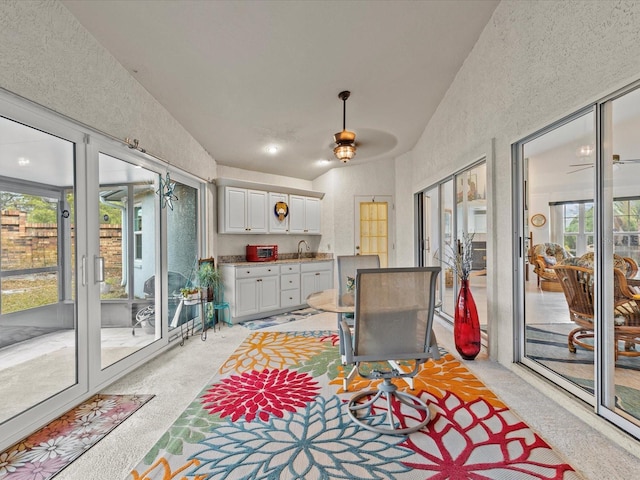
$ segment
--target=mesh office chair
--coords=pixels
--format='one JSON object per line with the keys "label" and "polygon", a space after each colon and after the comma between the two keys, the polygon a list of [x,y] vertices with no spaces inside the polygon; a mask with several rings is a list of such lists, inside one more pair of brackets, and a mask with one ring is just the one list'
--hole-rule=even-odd
{"label": "mesh office chair", "polygon": [[[353,306],[355,299],[356,273],[358,269],[373,268],[380,268],[380,261],[378,255],[346,255],[337,257],[338,277],[338,306]],[[340,324],[343,319],[352,327],[354,315],[353,313],[338,314],[339,349],[340,355],[344,356],[344,338]],[[344,389],[347,390],[350,381],[356,373],[356,369],[354,368],[343,378]]]}
{"label": "mesh office chair", "polygon": [[415,395],[400,391],[391,380],[395,378],[409,379],[414,377],[427,359],[440,359],[436,338],[432,331],[434,313],[436,280],[441,267],[413,267],[409,268],[362,269],[358,271],[356,279],[357,289],[353,334],[346,320],[341,320],[341,330],[345,340],[344,363],[353,365],[361,377],[369,379],[383,379],[377,389],[356,393],[348,403],[348,412],[353,421],[365,428],[379,433],[392,434],[406,434],[423,428],[430,420],[429,409],[425,402]]}

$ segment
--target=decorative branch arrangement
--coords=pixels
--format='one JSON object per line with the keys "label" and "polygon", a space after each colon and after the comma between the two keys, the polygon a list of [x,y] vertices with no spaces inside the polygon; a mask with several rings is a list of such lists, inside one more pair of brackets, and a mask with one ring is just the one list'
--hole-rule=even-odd
{"label": "decorative branch arrangement", "polygon": [[434,255],[435,258],[452,269],[460,280],[467,280],[472,269],[473,246],[472,241],[475,233],[463,233],[462,240],[458,239],[457,244],[455,249],[450,243],[445,246],[445,257],[440,257],[438,250]]}

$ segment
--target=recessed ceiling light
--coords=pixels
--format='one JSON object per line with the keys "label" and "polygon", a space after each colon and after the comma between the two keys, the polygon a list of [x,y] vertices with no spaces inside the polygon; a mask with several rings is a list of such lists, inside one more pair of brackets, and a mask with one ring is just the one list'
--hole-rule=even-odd
{"label": "recessed ceiling light", "polygon": [[25,166],[29,165],[30,161],[28,158],[23,157],[19,157],[18,160],[19,167],[20,166]]}
{"label": "recessed ceiling light", "polygon": [[279,148],[275,145],[270,145],[265,148],[266,152],[272,155],[276,154],[278,152]]}
{"label": "recessed ceiling light", "polygon": [[325,166],[331,163],[331,161],[327,159],[322,159],[317,161],[318,165],[323,166]]}

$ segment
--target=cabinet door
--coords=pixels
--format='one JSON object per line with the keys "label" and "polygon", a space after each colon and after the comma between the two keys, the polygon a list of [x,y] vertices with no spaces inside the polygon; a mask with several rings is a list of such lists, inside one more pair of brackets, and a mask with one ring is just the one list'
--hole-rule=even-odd
{"label": "cabinet door", "polygon": [[235,316],[237,317],[257,313],[259,312],[259,283],[257,278],[244,278],[236,281]]}
{"label": "cabinet door", "polygon": [[309,295],[318,291],[316,287],[317,283],[316,278],[320,273],[311,271],[301,273],[301,301],[306,303],[306,300]]}
{"label": "cabinet door", "polygon": [[276,193],[274,192],[269,192],[268,197],[267,215],[269,219],[269,233],[286,233],[289,229],[289,218],[288,214],[281,222],[275,210],[275,207],[278,202],[282,202],[288,205],[289,199],[287,194]]}
{"label": "cabinet door", "polygon": [[317,291],[326,290],[332,288],[333,284],[333,278],[332,271],[324,271],[317,272],[320,274],[316,276],[317,284]]}
{"label": "cabinet door", "polygon": [[306,224],[305,217],[305,197],[294,195],[289,195],[289,202],[290,211],[289,218],[289,233],[304,233]]}
{"label": "cabinet door", "polygon": [[225,232],[230,233],[246,233],[247,217],[247,191],[244,189],[232,187],[225,187]]}
{"label": "cabinet door", "polygon": [[259,282],[260,296],[260,311],[277,310],[280,305],[280,299],[279,276],[267,276],[265,277],[261,277]]}
{"label": "cabinet door", "polygon": [[247,192],[247,231],[254,233],[267,233],[268,229],[267,225],[267,192],[263,191],[249,190]]}
{"label": "cabinet door", "polygon": [[305,197],[305,227],[306,233],[313,234],[320,234],[321,213],[320,208],[321,203],[319,198]]}

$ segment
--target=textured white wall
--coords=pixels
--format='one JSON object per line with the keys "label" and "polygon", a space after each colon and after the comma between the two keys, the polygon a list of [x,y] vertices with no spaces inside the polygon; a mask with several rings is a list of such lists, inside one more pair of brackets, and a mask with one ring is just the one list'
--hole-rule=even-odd
{"label": "textured white wall", "polygon": [[26,98],[119,139],[127,137],[139,139],[142,147],[172,164],[194,173],[205,179],[216,178],[216,163],[200,145],[79,23],[62,4],[52,1],[37,1],[3,0],[0,4],[0,56],[2,63],[0,70],[0,87]]}
{"label": "textured white wall", "polygon": [[[336,255],[350,255],[354,253],[355,220],[354,205],[356,196],[368,196],[395,195],[395,174],[394,161],[384,161],[370,162],[359,165],[349,165],[345,167],[334,169],[319,177],[313,181],[314,189],[327,193],[323,202],[323,232],[321,246],[324,251],[332,251]],[[389,266],[395,266],[395,251],[389,251]],[[390,242],[395,243],[395,236],[390,231]]]}
{"label": "textured white wall", "polygon": [[[516,1],[502,0],[413,151],[397,162],[396,186],[398,209],[398,231],[406,231],[413,226],[412,208],[407,210],[412,194],[485,155],[488,168],[488,224],[491,234],[488,240],[488,256],[495,261],[489,266],[488,297],[492,356],[508,366],[512,360],[512,253],[511,143],[610,92],[640,78],[640,43],[637,38],[640,25],[640,2],[618,1]],[[412,249],[403,239],[403,262]],[[491,141],[495,137],[495,159]]]}

